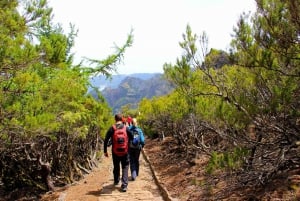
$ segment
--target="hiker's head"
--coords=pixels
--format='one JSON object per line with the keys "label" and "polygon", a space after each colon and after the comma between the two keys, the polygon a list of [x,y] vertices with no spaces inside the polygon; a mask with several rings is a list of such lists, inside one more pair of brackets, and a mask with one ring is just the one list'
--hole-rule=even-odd
{"label": "hiker's head", "polygon": [[127,119],[124,117],[122,117],[122,121],[124,125],[125,124],[127,123]]}
{"label": "hiker's head", "polygon": [[132,124],[132,119],[129,115],[127,118],[127,120],[128,124]]}
{"label": "hiker's head", "polygon": [[132,118],[132,124],[135,126],[137,126],[137,119],[136,118]]}
{"label": "hiker's head", "polygon": [[118,121],[122,121],[122,117],[123,119],[122,114],[117,114],[116,113],[115,118],[116,123]]}

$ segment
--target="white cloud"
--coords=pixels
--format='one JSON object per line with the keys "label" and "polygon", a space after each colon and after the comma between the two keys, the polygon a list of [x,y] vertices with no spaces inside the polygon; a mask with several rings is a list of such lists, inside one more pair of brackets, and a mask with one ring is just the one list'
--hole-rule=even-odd
{"label": "white cloud", "polygon": [[193,31],[198,35],[205,31],[209,38],[209,47],[226,50],[227,49],[231,39],[230,35],[238,19],[238,16],[244,11],[254,10],[255,6],[254,0],[162,0],[84,0],[51,0],[50,5],[54,10],[55,21],[63,24],[65,30],[68,30],[68,24],[73,23],[80,30],[73,50],[76,54],[78,62],[81,57],[98,58],[104,58],[114,51],[113,47],[115,43],[120,46],[125,43],[128,34],[133,28],[134,40],[133,46],[125,52],[124,64],[119,66],[119,73],[156,72],[163,72],[162,67],[164,63],[174,63],[177,57],[181,56],[181,50],[178,44],[182,39],[182,35],[185,31],[186,25],[190,24]]}

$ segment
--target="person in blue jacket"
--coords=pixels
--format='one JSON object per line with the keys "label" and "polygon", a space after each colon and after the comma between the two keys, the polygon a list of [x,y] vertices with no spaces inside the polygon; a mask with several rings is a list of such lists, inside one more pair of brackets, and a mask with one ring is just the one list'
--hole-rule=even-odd
{"label": "person in blue jacket", "polygon": [[144,134],[142,130],[138,125],[137,120],[136,118],[132,118],[132,124],[129,128],[130,131],[132,132],[133,138],[130,142],[129,151],[130,160],[130,164],[131,178],[133,182],[139,174],[139,161],[140,153],[143,148],[145,145],[145,141]]}

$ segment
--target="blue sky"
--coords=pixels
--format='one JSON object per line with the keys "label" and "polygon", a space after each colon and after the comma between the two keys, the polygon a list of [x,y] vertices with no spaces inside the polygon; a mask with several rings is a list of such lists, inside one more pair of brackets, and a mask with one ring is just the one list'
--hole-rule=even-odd
{"label": "blue sky", "polygon": [[53,0],[49,0],[49,4],[53,9],[54,21],[62,24],[67,33],[69,29],[69,23],[73,23],[79,31],[75,43],[73,50],[75,54],[75,61],[80,61],[82,57],[87,57],[93,59],[102,59],[114,52],[114,44],[120,46],[125,43],[128,34],[132,28],[133,30],[134,39],[133,46],[126,51],[123,63],[118,66],[118,73],[122,74],[163,72],[163,63],[170,63],[174,64],[177,58],[181,56],[182,51],[178,44],[182,41],[182,35],[185,31],[188,23],[191,27],[193,32],[198,35],[205,31],[209,39],[209,48],[228,50],[231,39],[231,35],[235,26],[239,16],[242,12],[255,11],[255,0],[150,0]]}

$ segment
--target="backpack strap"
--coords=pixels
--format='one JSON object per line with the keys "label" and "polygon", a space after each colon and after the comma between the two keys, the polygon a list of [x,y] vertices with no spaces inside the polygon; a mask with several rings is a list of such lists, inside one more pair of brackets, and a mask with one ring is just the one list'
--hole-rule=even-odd
{"label": "backpack strap", "polygon": [[[117,125],[121,125],[121,123],[119,124],[113,124],[112,127],[114,131],[117,130]],[[124,127],[126,126],[124,125],[123,125]]]}

